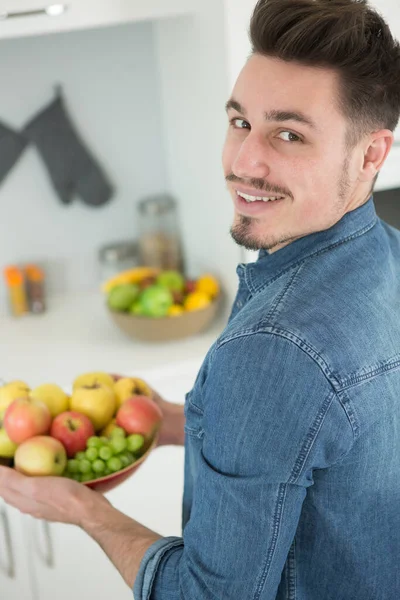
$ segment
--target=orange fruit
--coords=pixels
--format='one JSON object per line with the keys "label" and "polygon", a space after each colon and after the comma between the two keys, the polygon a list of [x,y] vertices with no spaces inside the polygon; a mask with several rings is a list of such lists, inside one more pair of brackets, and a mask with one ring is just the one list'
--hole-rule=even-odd
{"label": "orange fruit", "polygon": [[219,283],[215,277],[210,274],[205,274],[199,278],[196,283],[196,292],[202,292],[210,296],[210,298],[215,298],[219,294],[220,288]]}
{"label": "orange fruit", "polygon": [[211,299],[209,295],[204,292],[199,291],[195,291],[187,295],[184,301],[184,306],[185,310],[189,311],[193,311],[205,308],[211,303]]}
{"label": "orange fruit", "polygon": [[178,316],[184,312],[184,311],[183,307],[177,304],[174,304],[168,309],[167,316]]}

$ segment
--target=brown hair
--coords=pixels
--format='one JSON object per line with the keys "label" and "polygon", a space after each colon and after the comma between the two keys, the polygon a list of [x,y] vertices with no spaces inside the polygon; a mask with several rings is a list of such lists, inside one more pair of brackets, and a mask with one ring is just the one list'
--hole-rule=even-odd
{"label": "brown hair", "polygon": [[393,37],[387,24],[381,15],[364,0],[259,0],[254,10],[250,26],[250,37],[253,53],[269,56],[310,66],[334,69],[339,75],[340,86],[339,95],[339,107],[350,123],[346,144],[353,146],[367,133],[383,128],[394,131],[400,117],[400,45]]}

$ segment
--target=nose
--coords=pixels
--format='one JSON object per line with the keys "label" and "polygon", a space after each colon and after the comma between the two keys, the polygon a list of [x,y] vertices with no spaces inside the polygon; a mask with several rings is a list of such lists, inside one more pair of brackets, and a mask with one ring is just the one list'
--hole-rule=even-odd
{"label": "nose", "polygon": [[268,164],[268,159],[267,150],[265,142],[261,137],[250,132],[240,145],[237,155],[232,165],[232,172],[238,177],[243,178],[266,178],[270,173],[270,168]]}

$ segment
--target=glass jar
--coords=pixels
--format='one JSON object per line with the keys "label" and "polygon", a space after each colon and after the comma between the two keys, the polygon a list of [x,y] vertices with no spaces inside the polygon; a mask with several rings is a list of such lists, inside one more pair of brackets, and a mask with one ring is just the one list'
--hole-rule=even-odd
{"label": "glass jar", "polygon": [[180,238],[176,205],[174,200],[171,196],[164,194],[146,197],[138,203],[139,229],[139,247],[140,261],[142,265],[168,270],[176,270],[182,273],[184,272],[184,263]]}
{"label": "glass jar", "polygon": [[124,271],[135,267],[139,265],[139,254],[138,243],[133,241],[123,241],[109,244],[100,248],[98,254],[100,270],[100,277],[101,283],[103,283],[112,277]]}

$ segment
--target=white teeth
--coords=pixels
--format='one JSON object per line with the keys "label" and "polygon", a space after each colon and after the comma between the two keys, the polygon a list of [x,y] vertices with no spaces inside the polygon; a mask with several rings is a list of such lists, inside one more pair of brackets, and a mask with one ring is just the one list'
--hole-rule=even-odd
{"label": "white teeth", "polygon": [[248,202],[262,201],[266,202],[270,201],[274,201],[281,198],[283,197],[268,197],[254,196],[242,193],[238,191],[237,190],[237,194]]}

